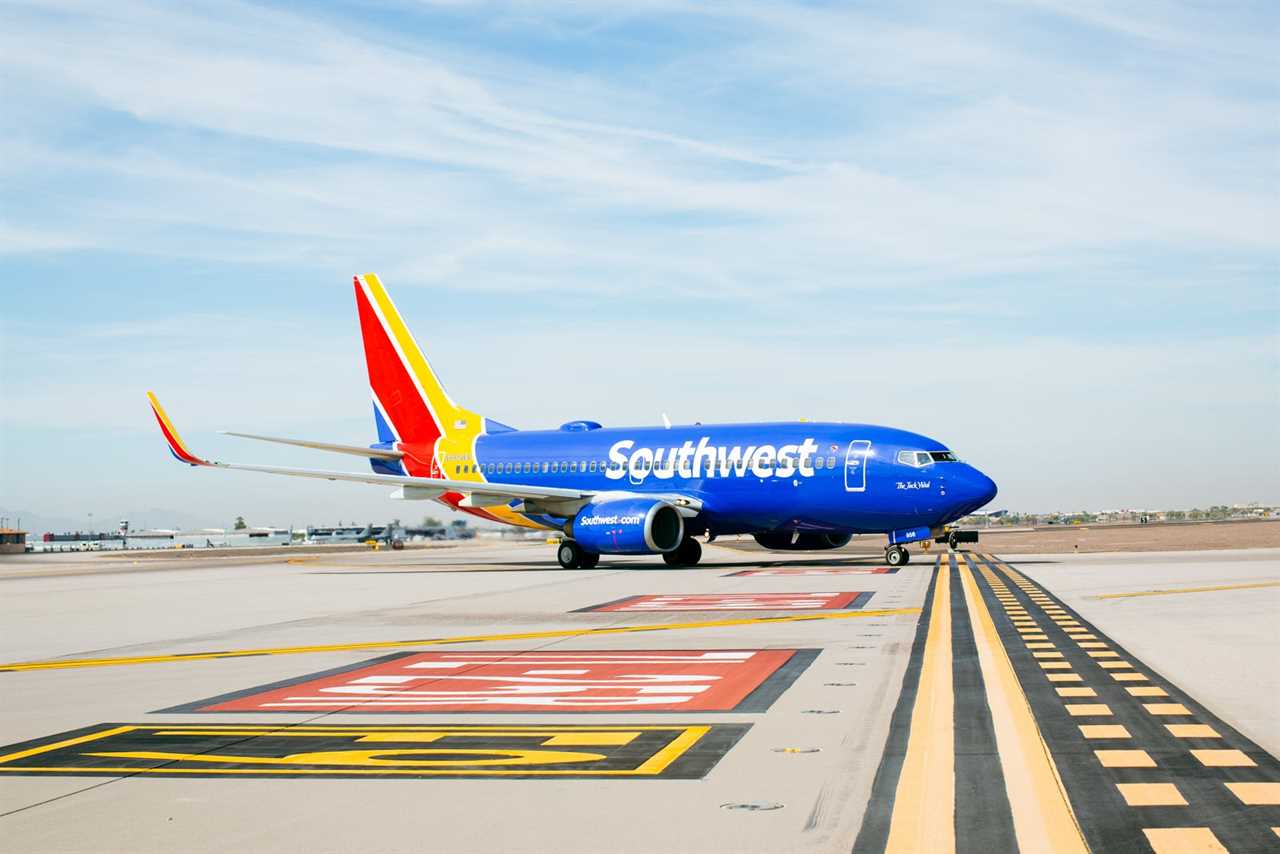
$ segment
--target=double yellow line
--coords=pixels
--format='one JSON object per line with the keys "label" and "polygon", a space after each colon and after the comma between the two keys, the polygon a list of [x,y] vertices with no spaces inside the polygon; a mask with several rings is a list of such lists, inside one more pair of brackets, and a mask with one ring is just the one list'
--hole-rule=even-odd
{"label": "double yellow line", "polygon": [[[981,668],[1019,849],[1087,854],[1089,850],[1054,763],[973,574],[968,554],[960,553],[959,576]],[[939,565],[906,754],[895,795],[886,852],[955,852],[955,743],[950,569],[944,558]]]}

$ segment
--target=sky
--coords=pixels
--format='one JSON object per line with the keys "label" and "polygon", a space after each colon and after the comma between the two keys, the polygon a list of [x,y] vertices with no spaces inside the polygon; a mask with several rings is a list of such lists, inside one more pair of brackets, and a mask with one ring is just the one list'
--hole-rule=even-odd
{"label": "sky", "polygon": [[809,418],[894,425],[937,437],[999,482],[997,506],[1032,511],[1280,502],[1280,111],[1280,8],[1273,3],[938,2],[824,3],[530,0],[526,2],[105,3],[7,2],[0,38],[0,290],[0,512],[45,522],[153,525],[302,524],[442,515],[437,504],[389,502],[385,488],[182,468],[167,454],[144,398],[154,388],[196,453],[232,461],[359,469],[361,461],[223,437],[222,428],[361,444],[375,439],[351,290],[353,273],[379,272],[454,399],[515,427],[544,428],[582,417],[613,425]]}

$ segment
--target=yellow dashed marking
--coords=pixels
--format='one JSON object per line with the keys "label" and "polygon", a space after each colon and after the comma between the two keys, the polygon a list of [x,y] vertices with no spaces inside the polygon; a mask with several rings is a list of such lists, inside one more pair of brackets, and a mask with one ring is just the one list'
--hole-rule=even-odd
{"label": "yellow dashed marking", "polygon": [[1280,805],[1280,783],[1272,782],[1226,782],[1226,786],[1243,804],[1253,806],[1275,806]]}
{"label": "yellow dashed marking", "polygon": [[1025,644],[1028,649],[1037,650],[1044,650],[1046,649],[1051,650],[1056,648],[1054,644],[1050,642],[1029,642]]}
{"label": "yellow dashed marking", "polygon": [[1152,768],[1157,767],[1155,762],[1145,750],[1135,749],[1103,749],[1094,751],[1095,755],[1103,767],[1112,768]]}
{"label": "yellow dashed marking", "polygon": [[1116,786],[1129,806],[1186,806],[1187,802],[1175,785],[1170,783],[1121,783]]}
{"label": "yellow dashed marking", "polygon": [[1106,739],[1131,738],[1130,734],[1125,726],[1114,724],[1104,725],[1079,725],[1083,737],[1090,739]]}
{"label": "yellow dashed marking", "polygon": [[1107,669],[1128,669],[1133,667],[1132,663],[1125,661],[1102,660],[1095,662],[1101,667]]}
{"label": "yellow dashed marking", "polygon": [[1128,687],[1124,689],[1132,696],[1139,697],[1164,697],[1168,694],[1161,688],[1153,686],[1139,686],[1137,687]]}
{"label": "yellow dashed marking", "polygon": [[1080,682],[1084,679],[1078,674],[1070,673],[1072,674],[1047,674],[1046,677],[1050,682]]}
{"label": "yellow dashed marking", "polygon": [[1096,691],[1090,687],[1065,687],[1055,689],[1059,697],[1096,697]]}
{"label": "yellow dashed marking", "polygon": [[1181,738],[1216,738],[1220,737],[1219,733],[1210,726],[1202,724],[1166,724],[1165,727],[1173,736]]}
{"label": "yellow dashed marking", "polygon": [[1087,654],[1090,658],[1096,659],[1118,657],[1120,653],[1110,650],[1103,650],[1099,651],[1088,651]]}
{"label": "yellow dashed marking", "polygon": [[1228,854],[1227,849],[1223,847],[1211,829],[1200,827],[1187,827],[1183,828],[1168,828],[1144,829],[1144,833],[1155,854]]}
{"label": "yellow dashed marking", "polygon": [[1127,681],[1147,681],[1147,677],[1145,675],[1138,673],[1112,673],[1111,676],[1113,680],[1122,682]]}
{"label": "yellow dashed marking", "polygon": [[1037,659],[1060,659],[1064,658],[1064,654],[1062,652],[1055,651],[1051,652],[1034,652],[1033,657]]}
{"label": "yellow dashed marking", "polygon": [[1071,716],[1108,716],[1112,715],[1112,711],[1108,705],[1099,703],[1095,704],[1089,704],[1079,703],[1077,704],[1066,704],[1064,707]]}
{"label": "yellow dashed marking", "polygon": [[1071,663],[1064,661],[1040,661],[1039,664],[1041,668],[1046,670],[1053,669],[1071,669]]}
{"label": "yellow dashed marking", "polygon": [[1095,641],[1078,642],[1078,646],[1084,649],[1105,649],[1107,645],[1103,642]]}
{"label": "yellow dashed marking", "polygon": [[1206,767],[1255,767],[1256,763],[1242,751],[1235,749],[1192,749],[1190,753]]}
{"label": "yellow dashed marking", "polygon": [[1176,703],[1148,703],[1143,705],[1144,709],[1152,715],[1190,715],[1191,713],[1184,705]]}

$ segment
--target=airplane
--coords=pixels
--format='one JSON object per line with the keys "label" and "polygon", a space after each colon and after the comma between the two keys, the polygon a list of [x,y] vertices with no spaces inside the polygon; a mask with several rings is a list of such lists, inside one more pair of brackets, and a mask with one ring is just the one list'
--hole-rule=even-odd
{"label": "airplane", "polygon": [[556,429],[518,430],[459,405],[445,390],[377,275],[354,276],[354,291],[370,386],[377,442],[362,446],[239,433],[229,435],[367,458],[371,474],[229,463],[197,457],[184,443],[153,392],[147,396],[173,457],[189,465],[396,487],[392,499],[439,501],[450,508],[509,525],[561,532],[556,559],[564,569],[596,567],[602,555],[661,555],[669,566],[696,566],[703,552],[696,537],[748,534],[767,550],[817,551],[841,548],[855,535],[886,534],[885,562],[894,567],[909,563],[907,544],[945,535],[946,526],[989,503],[997,493],[996,483],[934,439],[901,429],[857,423],[779,422],[606,428],[594,420],[570,420]]}

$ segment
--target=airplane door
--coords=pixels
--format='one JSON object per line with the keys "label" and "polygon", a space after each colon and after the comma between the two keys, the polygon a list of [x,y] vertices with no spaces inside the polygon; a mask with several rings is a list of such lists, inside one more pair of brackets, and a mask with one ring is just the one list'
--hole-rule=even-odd
{"label": "airplane door", "polygon": [[861,492],[866,490],[866,470],[871,444],[870,440],[852,440],[848,447],[845,466],[845,490],[851,492]]}

